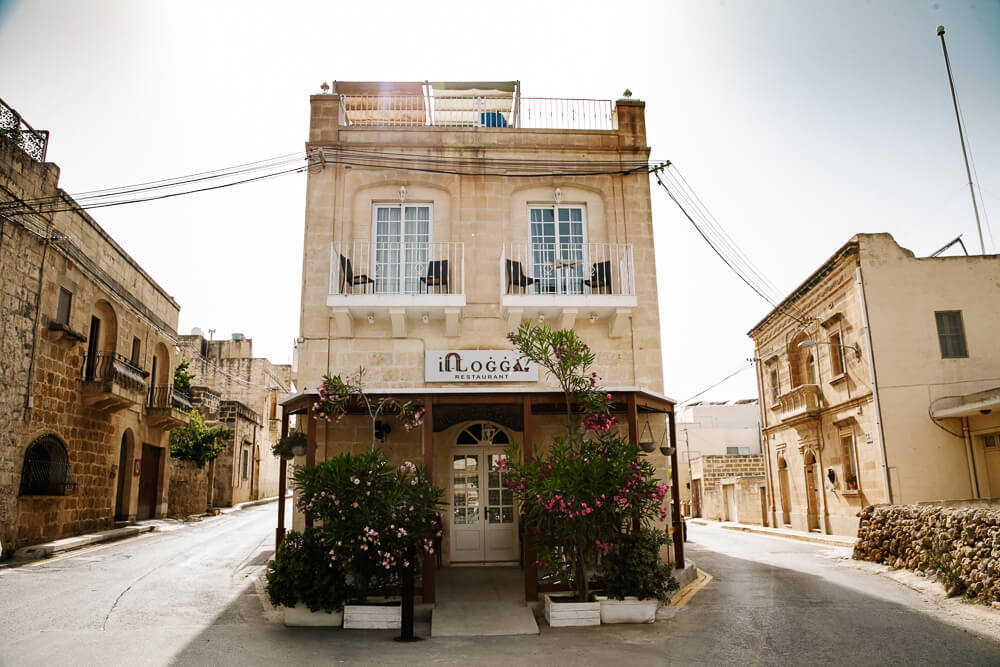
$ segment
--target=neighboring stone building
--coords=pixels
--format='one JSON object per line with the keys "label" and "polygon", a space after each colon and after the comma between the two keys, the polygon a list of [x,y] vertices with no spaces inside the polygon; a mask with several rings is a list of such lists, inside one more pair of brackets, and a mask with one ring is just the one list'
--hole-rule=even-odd
{"label": "neighboring stone building", "polygon": [[16,548],[46,540],[111,527],[115,521],[162,516],[167,511],[169,430],[188,419],[179,409],[188,406],[186,399],[171,390],[179,306],[111,237],[58,186],[59,167],[44,161],[48,134],[33,130],[0,100],[0,226],[0,393],[0,540],[5,554]]}
{"label": "neighboring stone building", "polygon": [[752,524],[767,525],[765,472],[764,457],[759,454],[741,454],[737,455],[708,455],[699,457],[691,462],[692,489],[692,516],[721,521],[728,521]]}
{"label": "neighboring stone building", "polygon": [[291,365],[274,365],[268,359],[252,357],[252,340],[236,333],[230,340],[206,340],[198,329],[193,334],[179,336],[180,358],[188,361],[195,396],[205,395],[205,390],[210,390],[217,398],[199,403],[198,408],[208,425],[222,424],[230,430],[231,439],[225,451],[216,459],[211,477],[214,488],[211,504],[217,507],[226,507],[252,500],[277,496],[280,460],[271,454],[271,445],[280,438],[281,410],[279,404],[292,390]]}
{"label": "neighboring stone building", "polygon": [[[537,599],[535,561],[528,544],[522,544],[511,495],[488,472],[509,443],[520,442],[528,457],[563,428],[563,397],[553,379],[520,370],[506,335],[525,320],[577,331],[596,355],[595,369],[612,394],[621,426],[636,443],[649,424],[653,442],[663,442],[664,412],[672,425],[672,401],[661,395],[663,380],[643,102],[636,100],[559,100],[522,97],[517,82],[470,83],[336,82],[330,93],[312,96],[308,149],[317,167],[310,170],[307,191],[300,337],[297,352],[297,383],[304,392],[284,402],[290,414],[309,410],[323,376],[366,369],[369,393],[416,400],[425,410],[424,427],[408,432],[394,424],[382,447],[392,461],[422,461],[445,492],[444,564],[524,561],[525,599]],[[306,463],[366,447],[371,434],[366,417],[359,415],[335,425],[304,420],[311,444]],[[669,463],[655,447],[650,459],[665,476]],[[424,601],[433,601],[432,569],[425,570]],[[294,526],[303,526],[302,514],[295,514]]]}
{"label": "neighboring stone building", "polygon": [[859,510],[873,504],[1000,497],[1000,337],[1000,256],[917,258],[886,234],[858,234],[847,243],[748,333],[757,346],[759,395],[764,404],[765,457],[769,474],[769,510],[776,525],[844,535],[857,534]]}
{"label": "neighboring stone building", "polygon": [[696,496],[700,488],[691,481],[691,463],[697,458],[710,455],[745,455],[761,453],[760,415],[758,399],[744,399],[727,401],[701,401],[679,406],[676,411],[679,468],[678,475],[681,503],[687,516],[702,516],[697,503],[692,503],[692,495]]}

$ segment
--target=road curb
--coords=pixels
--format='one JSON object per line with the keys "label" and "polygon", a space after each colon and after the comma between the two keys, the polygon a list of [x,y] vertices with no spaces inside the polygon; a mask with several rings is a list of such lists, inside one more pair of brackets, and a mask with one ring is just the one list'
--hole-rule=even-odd
{"label": "road curb", "polygon": [[715,526],[727,530],[731,530],[802,541],[841,547],[851,547],[855,545],[856,539],[843,536],[833,536],[820,534],[802,533],[791,531],[783,531],[766,527],[737,524],[727,524],[715,521],[688,519],[689,523],[706,526]]}
{"label": "road curb", "polygon": [[95,544],[118,541],[157,530],[155,525],[136,525],[65,538],[51,542],[33,545],[19,549],[12,555],[12,563],[20,564],[25,562],[50,558],[56,555],[80,549]]}

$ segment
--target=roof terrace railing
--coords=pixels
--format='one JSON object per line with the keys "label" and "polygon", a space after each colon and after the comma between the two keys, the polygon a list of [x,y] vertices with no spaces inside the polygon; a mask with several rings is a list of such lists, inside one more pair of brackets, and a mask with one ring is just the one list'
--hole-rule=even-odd
{"label": "roof terrace railing", "polygon": [[585,99],[529,98],[517,96],[436,96],[432,94],[343,94],[340,98],[341,111],[340,120],[342,125],[358,127],[438,127],[609,130],[615,129],[614,107],[610,100]]}
{"label": "roof terrace railing", "polygon": [[45,162],[49,132],[32,128],[16,111],[0,99],[0,134],[19,146],[22,150],[35,160],[39,162]]}

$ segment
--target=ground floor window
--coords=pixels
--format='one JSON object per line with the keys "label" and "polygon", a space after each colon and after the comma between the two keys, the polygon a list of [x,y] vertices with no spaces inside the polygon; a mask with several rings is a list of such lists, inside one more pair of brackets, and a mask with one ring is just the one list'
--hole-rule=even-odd
{"label": "ground floor window", "polygon": [[75,486],[70,469],[67,449],[60,439],[53,435],[44,435],[33,441],[26,450],[20,485],[20,495],[66,495]]}

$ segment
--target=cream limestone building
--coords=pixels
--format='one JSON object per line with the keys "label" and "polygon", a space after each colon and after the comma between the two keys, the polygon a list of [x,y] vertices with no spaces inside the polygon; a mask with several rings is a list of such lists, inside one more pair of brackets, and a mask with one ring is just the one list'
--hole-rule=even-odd
{"label": "cream limestone building", "polygon": [[770,514],[775,525],[845,535],[857,534],[857,511],[870,504],[968,500],[1000,496],[1000,342],[1000,257],[990,256],[917,258],[887,234],[857,234],[748,333],[757,346],[759,395],[762,403]]}
{"label": "cream limestone building", "polygon": [[[531,547],[521,539],[517,511],[498,474],[488,472],[508,443],[523,442],[526,457],[544,448],[564,423],[558,385],[534,368],[521,366],[506,336],[523,321],[576,330],[596,354],[596,371],[614,396],[619,422],[635,441],[648,422],[656,442],[663,440],[666,412],[672,425],[672,402],[664,397],[643,102],[635,100],[559,100],[521,97],[518,82],[480,83],[336,82],[330,91],[311,97],[310,153],[313,163],[307,189],[300,338],[297,347],[296,384],[304,393],[285,401],[286,415],[302,411],[311,446],[306,462],[370,446],[371,424],[360,416],[331,426],[307,417],[317,386],[326,374],[351,374],[364,367],[367,392],[414,400],[427,410],[423,427],[407,432],[393,420],[381,446],[393,462],[411,460],[427,465],[435,483],[445,489],[443,563],[525,563],[525,597],[535,600],[537,584]],[[424,572],[424,601],[434,601],[432,566]],[[668,460],[656,450],[651,459],[666,476]],[[292,524],[300,528],[307,519],[297,513]]]}

